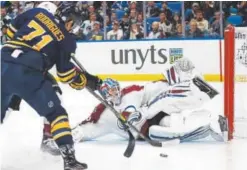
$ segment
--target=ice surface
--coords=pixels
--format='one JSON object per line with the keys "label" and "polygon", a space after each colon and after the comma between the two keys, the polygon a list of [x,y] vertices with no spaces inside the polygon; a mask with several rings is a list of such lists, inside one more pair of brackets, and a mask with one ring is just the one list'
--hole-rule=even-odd
{"label": "ice surface", "polygon": [[[247,139],[235,139],[229,143],[225,143],[209,142],[211,143],[201,142],[187,143],[176,145],[168,145],[162,148],[155,148],[143,142],[138,142],[131,158],[124,158],[123,153],[127,145],[127,141],[123,141],[114,136],[108,136],[100,140],[76,144],[76,153],[78,160],[85,162],[89,165],[89,170],[177,170],[247,170]],[[43,153],[39,150],[42,134],[42,120],[26,103],[22,103],[20,112],[13,112],[5,123],[0,127],[1,139],[1,170],[63,170],[61,157],[54,157],[48,154]],[[71,125],[75,125],[89,115],[95,105],[99,102],[91,96],[86,90],[82,91],[73,90],[61,84],[63,91],[63,100],[70,117]],[[209,103],[207,107],[217,112],[223,109],[222,96],[218,102]],[[222,84],[214,84],[219,91],[222,91]],[[164,153],[169,155],[167,158],[159,157],[160,153]],[[120,83],[125,86],[131,83]]]}

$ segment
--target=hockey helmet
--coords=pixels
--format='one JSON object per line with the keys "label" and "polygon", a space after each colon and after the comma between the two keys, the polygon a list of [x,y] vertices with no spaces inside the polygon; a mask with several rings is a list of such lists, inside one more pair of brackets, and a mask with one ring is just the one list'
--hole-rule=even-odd
{"label": "hockey helmet", "polygon": [[110,78],[108,78],[104,80],[100,88],[100,92],[103,97],[108,101],[113,103],[115,105],[119,105],[121,102],[121,95],[120,86],[118,82]]}
{"label": "hockey helmet", "polygon": [[38,8],[42,8],[46,10],[52,14],[53,15],[55,15],[57,10],[57,7],[54,3],[50,2],[44,2],[40,3],[37,7]]}

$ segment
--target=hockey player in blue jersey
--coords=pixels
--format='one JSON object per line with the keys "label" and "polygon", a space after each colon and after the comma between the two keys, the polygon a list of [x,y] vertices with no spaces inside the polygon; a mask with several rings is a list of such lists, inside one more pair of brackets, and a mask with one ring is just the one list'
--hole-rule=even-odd
{"label": "hockey player in blue jersey", "polygon": [[61,106],[61,102],[52,86],[52,84],[44,75],[47,71],[55,65],[57,70],[57,74],[61,82],[69,84],[74,89],[80,90],[87,86],[96,91],[101,84],[102,80],[88,73],[79,71],[70,60],[71,56],[75,55],[76,45],[75,39],[69,33],[73,25],[73,19],[67,19],[65,23],[60,19],[56,19],[54,15],[57,9],[57,8],[53,3],[47,2],[43,2],[39,7],[29,10],[18,16],[13,21],[10,25],[7,33],[12,36],[12,40],[4,44],[1,51],[1,74],[2,78],[1,89],[2,90],[1,97],[2,97],[1,104],[1,121],[3,120],[11,98],[14,94],[25,100],[32,108],[36,110],[38,114],[45,117],[51,124],[51,130],[53,138],[56,142],[59,148],[64,161],[64,170],[81,170],[87,168],[87,164],[78,162],[75,157],[71,132],[67,113],[65,109]]}

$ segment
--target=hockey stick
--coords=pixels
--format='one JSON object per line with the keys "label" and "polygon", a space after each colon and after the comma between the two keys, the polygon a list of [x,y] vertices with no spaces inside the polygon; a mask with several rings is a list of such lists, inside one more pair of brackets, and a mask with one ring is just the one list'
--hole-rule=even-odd
{"label": "hockey stick", "polygon": [[[124,156],[129,158],[132,154],[134,150],[135,146],[135,139],[133,135],[130,131],[128,126],[125,123],[123,119],[124,118],[121,118],[118,112],[106,101],[102,98],[96,93],[91,89],[88,87],[85,88],[96,98],[107,107],[112,111],[122,124],[125,130],[128,133],[129,137],[128,145],[124,153]],[[73,56],[72,57],[72,58],[74,61],[79,67],[82,71],[86,72],[85,68],[81,65],[79,61]]]}
{"label": "hockey stick", "polygon": [[[89,92],[105,105],[107,107],[110,109],[126,128],[126,129],[130,127],[131,129],[137,133],[140,137],[153,146],[160,147],[162,147],[162,143],[157,141],[152,140],[143,135],[137,128],[128,122],[125,118],[120,115],[118,111],[115,110],[115,108],[103,99],[91,89],[89,88],[87,88]],[[72,57],[72,58],[77,65],[78,65],[81,70],[86,72],[85,68],[81,65],[79,61],[73,56]]]}
{"label": "hockey stick", "polygon": [[[143,139],[147,142],[153,146],[158,147],[162,147],[162,143],[157,141],[152,140],[143,135],[136,127],[131,124],[115,110],[115,108],[103,99],[91,89],[89,88],[87,88],[89,92],[105,105],[105,106],[109,108],[121,122],[125,127],[125,129],[131,128],[134,131]],[[77,65],[78,65],[81,70],[86,72],[85,68],[81,65],[79,61],[73,56],[72,57],[72,58]],[[130,133],[132,134],[131,131]]]}

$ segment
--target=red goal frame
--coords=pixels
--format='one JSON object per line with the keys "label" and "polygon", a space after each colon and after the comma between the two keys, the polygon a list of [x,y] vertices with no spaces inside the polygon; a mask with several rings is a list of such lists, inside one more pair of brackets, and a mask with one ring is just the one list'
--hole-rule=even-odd
{"label": "red goal frame", "polygon": [[228,129],[229,127],[228,140],[229,140],[233,139],[234,125],[234,85],[235,77],[234,70],[235,62],[234,64],[235,54],[235,30],[233,26],[229,26],[225,29],[224,36],[224,113],[228,120]]}

